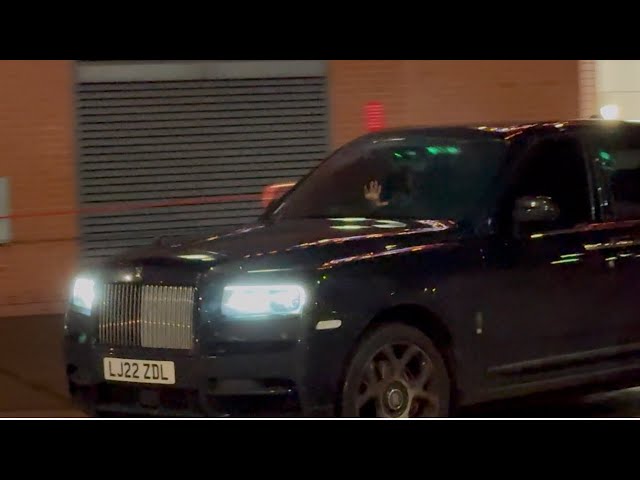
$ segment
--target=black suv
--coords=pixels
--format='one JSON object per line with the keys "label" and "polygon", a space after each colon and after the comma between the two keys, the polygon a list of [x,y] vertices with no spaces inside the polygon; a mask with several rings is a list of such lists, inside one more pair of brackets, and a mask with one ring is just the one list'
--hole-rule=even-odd
{"label": "black suv", "polygon": [[77,277],[65,324],[65,351],[70,390],[75,400],[90,411],[142,414],[219,415],[267,414],[399,417],[451,415],[455,406],[575,387],[616,388],[638,384],[640,377],[640,192],[640,127],[631,123],[590,120],[553,122],[499,127],[404,128],[366,135],[340,148],[286,194],[271,204],[256,224],[199,238],[177,238],[123,255]]}

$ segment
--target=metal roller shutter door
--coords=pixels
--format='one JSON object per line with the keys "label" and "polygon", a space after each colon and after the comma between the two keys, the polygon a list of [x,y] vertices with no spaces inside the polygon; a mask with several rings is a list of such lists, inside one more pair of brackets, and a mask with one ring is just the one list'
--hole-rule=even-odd
{"label": "metal roller shutter door", "polygon": [[[80,202],[82,208],[120,207],[132,203],[160,202],[230,195],[259,195],[266,185],[301,178],[327,154],[328,146],[326,78],[321,62],[201,62],[194,71],[193,64],[161,65],[98,69],[80,66],[76,88]],[[128,248],[147,244],[161,235],[191,234],[198,231],[243,224],[255,219],[261,211],[260,202],[243,200],[230,203],[202,204],[84,214],[80,217],[82,257],[84,263],[108,257]]]}

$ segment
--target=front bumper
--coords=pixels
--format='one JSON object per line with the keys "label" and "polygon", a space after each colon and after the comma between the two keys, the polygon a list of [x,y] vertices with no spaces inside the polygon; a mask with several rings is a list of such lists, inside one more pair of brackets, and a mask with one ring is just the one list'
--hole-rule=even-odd
{"label": "front bumper", "polygon": [[[192,324],[193,345],[190,350],[149,349],[147,345],[167,345],[153,341],[142,347],[141,334],[132,335],[132,328],[126,319],[142,316],[142,308],[150,309],[153,319],[173,312],[172,292],[156,307],[143,306],[135,288],[126,286],[109,296],[109,312],[108,335],[100,334],[100,307],[90,317],[69,308],[65,324],[65,344],[66,368],[70,392],[77,405],[90,412],[103,413],[109,412],[138,415],[233,416],[267,416],[280,415],[325,416],[334,414],[346,359],[357,333],[354,329],[316,330],[317,321],[335,317],[330,304],[316,296],[315,301],[304,315],[245,321],[225,319],[220,313],[221,290],[196,288]],[[103,363],[104,357],[175,362],[176,384],[163,386],[105,381]],[[165,323],[155,321],[152,332],[166,340]],[[189,278],[171,278],[171,284],[187,285]],[[199,280],[204,283],[221,286],[225,281],[212,279]],[[160,284],[165,275],[158,278],[145,278],[151,283]],[[151,276],[155,270],[147,268],[144,276]],[[294,278],[295,283],[305,283],[300,279]],[[191,279],[191,285],[199,283]]]}
{"label": "front bumper", "polygon": [[[76,406],[91,414],[119,414],[141,416],[330,416],[334,414],[335,391],[320,388],[324,381],[318,381],[307,367],[306,354],[308,349],[295,344],[277,351],[263,351],[214,357],[200,356],[189,353],[137,348],[115,348],[97,345],[80,344],[68,338],[65,343],[66,369],[70,394]],[[174,362],[176,381],[175,385],[155,385],[108,381],[104,380],[103,361],[104,357],[170,361]],[[334,385],[333,379],[325,384]]]}

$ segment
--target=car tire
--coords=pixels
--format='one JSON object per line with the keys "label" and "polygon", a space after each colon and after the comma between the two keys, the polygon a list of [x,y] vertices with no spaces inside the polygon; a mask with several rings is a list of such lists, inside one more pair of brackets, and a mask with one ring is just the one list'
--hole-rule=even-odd
{"label": "car tire", "polygon": [[347,369],[341,395],[340,414],[344,417],[388,417],[392,418],[413,417],[446,417],[450,414],[451,384],[449,373],[442,354],[430,339],[418,329],[404,324],[384,324],[367,333],[358,345]]}

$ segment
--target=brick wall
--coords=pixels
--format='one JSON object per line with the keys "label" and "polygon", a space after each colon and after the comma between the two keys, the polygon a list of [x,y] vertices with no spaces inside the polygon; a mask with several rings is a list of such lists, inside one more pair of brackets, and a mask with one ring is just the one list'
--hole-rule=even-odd
{"label": "brick wall", "polygon": [[581,117],[588,118],[594,115],[598,115],[599,111],[597,103],[597,82],[596,61],[592,60],[581,60],[579,63],[580,111]]}
{"label": "brick wall", "polygon": [[329,81],[332,146],[336,147],[365,132],[362,109],[366,102],[374,100],[384,102],[387,126],[401,126],[415,124],[433,124],[544,120],[575,118],[579,116],[579,61],[544,61],[417,61],[413,60],[373,61],[338,60],[329,63]]}
{"label": "brick wall", "polygon": [[[9,177],[10,183],[12,213],[16,214],[59,209],[72,209],[76,207],[73,131],[72,76],[72,64],[68,61],[0,61],[0,177]],[[16,219],[12,222],[13,240],[9,245],[0,246],[0,316],[45,313],[60,310],[67,294],[75,256],[77,231],[76,218],[72,216],[47,217]]]}

